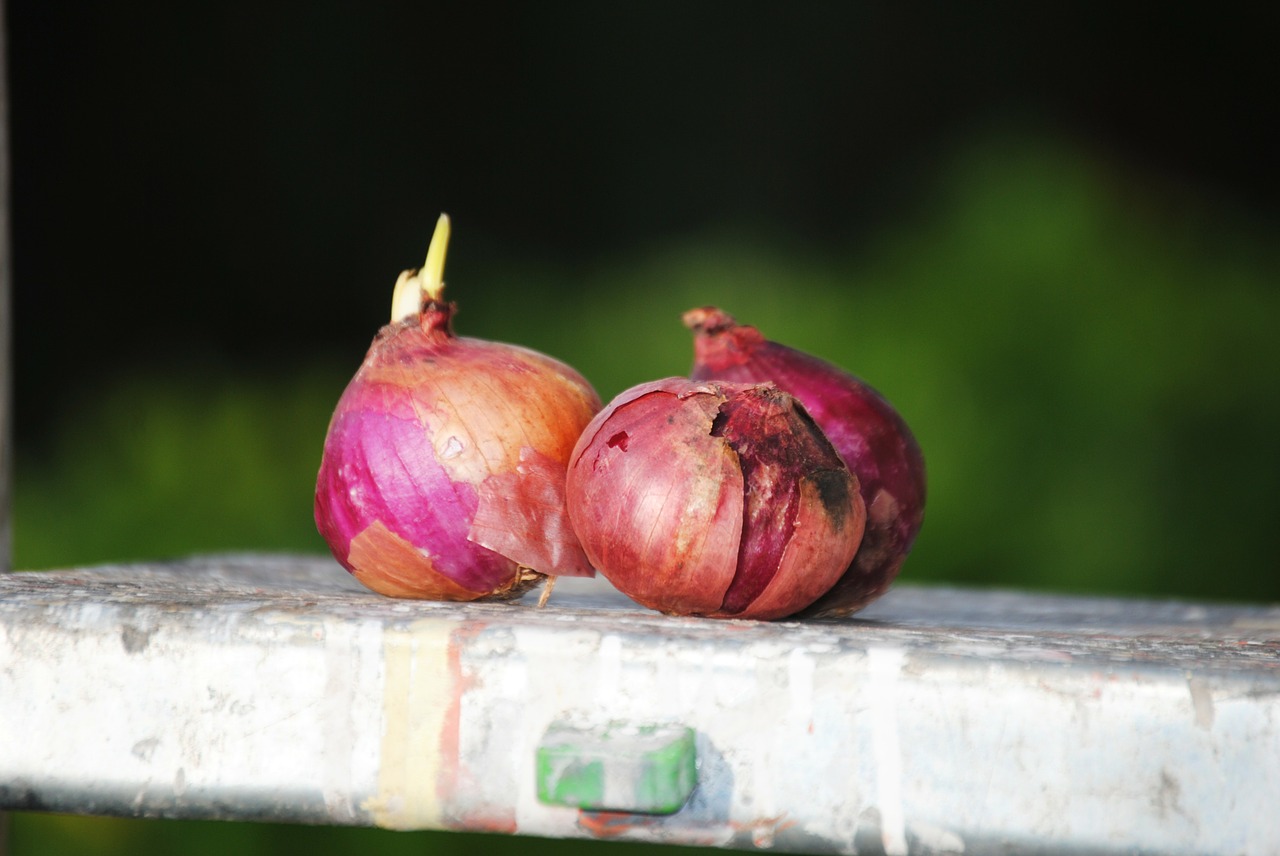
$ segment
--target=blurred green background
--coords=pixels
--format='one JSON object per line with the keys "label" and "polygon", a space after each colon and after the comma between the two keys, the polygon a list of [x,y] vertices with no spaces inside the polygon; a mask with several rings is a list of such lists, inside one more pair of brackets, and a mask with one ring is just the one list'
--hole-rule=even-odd
{"label": "blurred green background", "polygon": [[[576,365],[607,399],[633,383],[688,371],[691,351],[681,312],[716,303],[776,339],[832,360],[877,386],[908,419],[928,458],[928,515],[903,581],[1206,599],[1280,601],[1273,560],[1280,479],[1280,241],[1274,102],[1276,10],[1262,5],[1160,10],[1159,18],[1085,2],[1066,9],[991,2],[979,10],[863,4],[569,4],[504,11],[429,4],[185,5],[8,1],[14,287],[14,565],[22,570],[241,549],[323,552],[311,518],[311,495],[328,414],[387,312],[397,272],[420,264],[437,213],[449,211],[455,226],[446,275],[460,333],[530,345]],[[385,853],[525,849],[537,844],[478,836],[71,818],[13,815],[12,853],[285,852],[297,847]],[[605,846],[555,844],[558,853]]]}

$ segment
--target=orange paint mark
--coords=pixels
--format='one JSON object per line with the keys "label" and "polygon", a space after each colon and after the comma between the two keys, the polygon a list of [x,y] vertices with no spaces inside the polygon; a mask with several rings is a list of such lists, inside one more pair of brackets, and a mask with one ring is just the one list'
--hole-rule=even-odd
{"label": "orange paint mark", "polygon": [[463,667],[462,655],[469,642],[479,636],[488,627],[484,621],[468,621],[451,632],[447,650],[447,669],[450,676],[450,699],[442,719],[439,744],[441,764],[437,781],[437,792],[443,805],[462,807],[462,811],[449,819],[455,828],[471,831],[485,831],[512,834],[518,829],[513,807],[486,802],[484,789],[468,768],[462,748],[463,704],[466,694],[480,684],[477,676]]}
{"label": "orange paint mark", "polygon": [[778,833],[795,826],[795,821],[785,819],[786,814],[769,817],[762,817],[750,822],[733,822],[729,826],[736,831],[750,833],[753,845],[760,849],[768,849],[773,847]]}
{"label": "orange paint mark", "polygon": [[648,827],[658,820],[652,816],[621,812],[579,810],[577,825],[597,838],[616,838],[638,828]]}

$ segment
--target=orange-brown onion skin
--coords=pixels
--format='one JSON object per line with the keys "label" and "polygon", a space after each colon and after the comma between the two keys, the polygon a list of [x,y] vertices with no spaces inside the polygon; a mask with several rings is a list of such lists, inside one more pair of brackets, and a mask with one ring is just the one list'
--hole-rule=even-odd
{"label": "orange-brown onion skin", "polygon": [[696,382],[683,378],[669,378],[633,387],[617,396],[585,429],[570,460],[566,490],[569,517],[592,564],[622,592],[644,606],[669,614],[771,620],[795,614],[826,592],[847,568],[861,539],[866,513],[854,478],[826,438],[793,398],[771,385]]}
{"label": "orange-brown onion skin", "polygon": [[773,382],[799,399],[859,479],[868,518],[863,542],[846,575],[804,614],[812,616],[844,616],[856,611],[885,592],[899,572],[923,523],[926,491],[925,466],[921,449],[904,419],[883,396],[859,378],[822,359],[767,339],[754,327],[737,323],[731,316],[714,306],[686,311],[683,321],[694,333],[695,357],[692,378],[747,382]]}
{"label": "orange-brown onion skin", "polygon": [[463,601],[510,594],[542,574],[589,575],[593,572],[574,535],[563,506],[564,469],[577,437],[602,404],[588,382],[572,368],[546,355],[522,347],[453,335],[451,324],[454,305],[428,301],[419,317],[383,327],[340,399],[329,425],[315,495],[315,517],[318,528],[337,560],[370,589],[394,597]]}

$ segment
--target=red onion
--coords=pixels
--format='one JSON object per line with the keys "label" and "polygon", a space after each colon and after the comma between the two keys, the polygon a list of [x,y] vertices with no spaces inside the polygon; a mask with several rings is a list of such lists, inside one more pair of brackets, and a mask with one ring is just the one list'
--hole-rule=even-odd
{"label": "red onion", "polygon": [[565,466],[580,432],[602,405],[589,383],[570,367],[543,354],[517,346],[455,336],[451,326],[456,304],[444,302],[442,273],[449,232],[448,217],[441,216],[423,270],[402,272],[395,290],[391,323],[379,330],[364,361],[339,400],[328,429],[315,495],[316,525],[337,559],[366,586],[385,595],[445,600],[517,595],[547,575],[592,575],[563,508]]}
{"label": "red onion", "polygon": [[830,588],[848,566],[861,539],[866,514],[855,479],[821,431],[792,397],[770,384],[738,384],[671,378],[633,387],[616,397],[585,429],[570,459],[566,486],[568,514],[590,560],[615,587],[644,606],[670,614],[766,619],[782,618],[805,608]]}
{"label": "red onion", "polygon": [[806,613],[810,615],[848,615],[883,593],[898,573],[923,522],[926,487],[923,455],[913,435],[899,413],[871,386],[830,363],[800,351],[765,339],[755,327],[737,324],[731,316],[713,306],[687,311],[682,320],[694,333],[695,358],[692,378],[747,382],[772,381],[799,399],[857,477],[867,511],[866,533],[847,574]]}

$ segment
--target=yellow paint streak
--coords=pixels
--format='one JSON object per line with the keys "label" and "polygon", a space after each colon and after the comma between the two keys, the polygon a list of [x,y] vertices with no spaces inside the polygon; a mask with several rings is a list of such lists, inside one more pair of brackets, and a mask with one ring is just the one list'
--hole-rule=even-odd
{"label": "yellow paint streak", "polygon": [[423,619],[404,629],[388,629],[383,636],[384,680],[383,725],[377,793],[362,804],[377,826],[396,830],[437,829],[442,828],[442,806],[438,787],[444,763],[456,763],[443,758],[441,738],[452,701],[457,690],[450,665],[451,628],[448,623]]}

